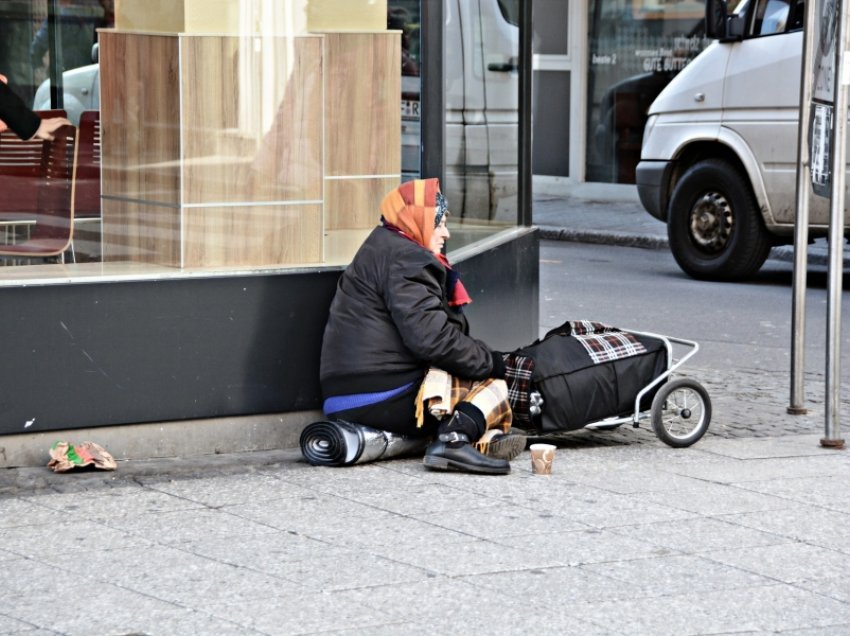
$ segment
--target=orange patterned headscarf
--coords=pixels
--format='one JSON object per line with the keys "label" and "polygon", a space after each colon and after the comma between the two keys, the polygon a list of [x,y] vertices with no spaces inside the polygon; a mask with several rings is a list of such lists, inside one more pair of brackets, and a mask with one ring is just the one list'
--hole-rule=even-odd
{"label": "orange patterned headscarf", "polygon": [[437,194],[440,190],[438,178],[408,181],[386,195],[381,204],[380,209],[382,215],[387,222],[401,230],[416,242],[428,249],[435,227],[435,220],[437,201]]}

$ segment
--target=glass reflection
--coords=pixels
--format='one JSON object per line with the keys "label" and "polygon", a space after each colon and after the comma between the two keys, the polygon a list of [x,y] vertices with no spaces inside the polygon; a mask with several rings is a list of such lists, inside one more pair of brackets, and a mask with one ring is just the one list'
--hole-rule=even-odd
{"label": "glass reflection", "polygon": [[496,2],[446,0],[445,56],[446,60],[446,128],[445,189],[456,219],[460,224],[455,233],[454,245],[490,234],[495,230],[517,224],[518,148],[517,144],[519,57],[518,0],[503,0]]}
{"label": "glass reflection", "polygon": [[[78,148],[88,165],[80,170],[80,201],[74,225],[74,256],[61,264],[31,260],[1,260],[2,265],[39,265],[3,268],[0,280],[27,278],[29,269],[40,269],[34,276],[169,275],[181,272],[345,264],[379,219],[379,201],[401,181],[420,176],[420,0],[387,0],[387,25],[402,34],[338,32],[310,34],[287,27],[297,19],[304,25],[304,6],[262,1],[239,2],[238,31],[249,30],[252,35],[114,30],[114,0],[62,0],[54,29],[44,29],[48,0],[28,2],[0,2],[0,71],[34,110],[51,108],[48,75],[62,72],[64,108],[81,133]],[[444,186],[453,212],[453,249],[516,223],[518,42],[517,0],[490,2],[447,0],[447,162]],[[0,242],[24,241],[33,222],[22,209],[10,215],[0,209]],[[43,38],[52,32],[57,36],[52,48]]]}

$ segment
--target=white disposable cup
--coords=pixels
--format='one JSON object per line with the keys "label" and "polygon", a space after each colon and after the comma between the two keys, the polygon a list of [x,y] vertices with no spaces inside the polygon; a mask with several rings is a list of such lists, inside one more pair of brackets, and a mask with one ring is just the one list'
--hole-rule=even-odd
{"label": "white disposable cup", "polygon": [[531,444],[529,448],[531,452],[532,473],[538,475],[547,475],[551,474],[556,447],[555,445],[541,443]]}

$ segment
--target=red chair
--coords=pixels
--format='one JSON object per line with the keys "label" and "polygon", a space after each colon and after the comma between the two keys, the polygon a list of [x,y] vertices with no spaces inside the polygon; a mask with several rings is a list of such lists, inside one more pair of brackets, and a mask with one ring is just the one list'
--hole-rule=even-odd
{"label": "red chair", "polygon": [[75,180],[75,199],[74,206],[75,222],[100,220],[101,215],[100,186],[101,164],[101,147],[99,111],[84,111],[81,115],[79,125],[79,139],[77,155],[77,164]]}
{"label": "red chair", "polygon": [[[38,139],[22,141],[9,129],[0,134],[0,221],[7,223],[32,218],[32,214],[37,211],[37,199],[38,185],[43,178],[42,156],[44,151],[43,142]],[[36,112],[41,118],[62,117],[66,116],[65,110],[46,110]]]}
{"label": "red chair", "polygon": [[[31,142],[15,141],[5,137],[0,144],[0,172],[6,179],[0,186],[0,198],[9,203],[8,198],[23,207],[31,204],[31,200],[34,194],[34,209],[14,211],[10,213],[20,218],[33,220],[28,237],[16,243],[0,245],[0,257],[31,258],[48,258],[58,256],[64,263],[64,252],[72,245],[74,209],[73,204],[74,174],[76,163],[77,129],[72,126],[64,126],[56,131],[54,142],[38,142],[40,152],[39,161],[35,163]],[[12,197],[6,197],[5,188],[9,188]]]}

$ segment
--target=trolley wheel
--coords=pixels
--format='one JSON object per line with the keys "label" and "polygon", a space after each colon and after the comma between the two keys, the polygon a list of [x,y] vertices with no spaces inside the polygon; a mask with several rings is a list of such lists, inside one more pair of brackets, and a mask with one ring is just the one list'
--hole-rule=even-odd
{"label": "trolley wheel", "polygon": [[699,383],[690,379],[680,379],[664,384],[654,396],[651,408],[652,426],[657,437],[669,446],[679,448],[690,446],[702,438],[708,429],[711,418],[711,403],[707,390]]}

